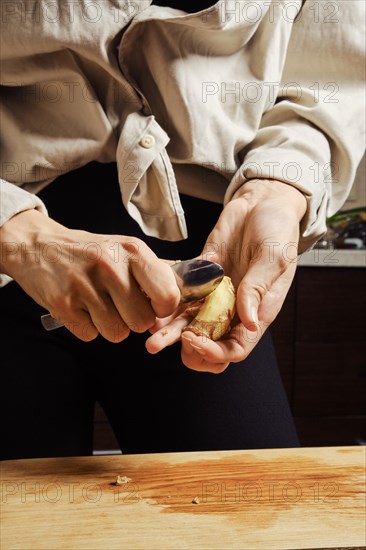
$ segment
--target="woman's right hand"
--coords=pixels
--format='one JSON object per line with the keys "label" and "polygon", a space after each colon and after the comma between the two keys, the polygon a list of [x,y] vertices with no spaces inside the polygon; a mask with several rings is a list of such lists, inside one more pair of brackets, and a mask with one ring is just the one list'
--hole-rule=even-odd
{"label": "woman's right hand", "polygon": [[130,330],[141,333],[146,331],[153,326],[157,318],[169,316],[177,309],[180,299],[180,292],[173,272],[167,263],[157,257],[151,249],[140,239],[126,236],[95,234],[80,230],[69,229],[34,209],[19,213],[5,223],[0,230],[1,254],[0,271],[10,276],[39,304],[65,325],[75,336],[85,341],[93,340],[99,334],[111,342],[120,342],[129,335]]}

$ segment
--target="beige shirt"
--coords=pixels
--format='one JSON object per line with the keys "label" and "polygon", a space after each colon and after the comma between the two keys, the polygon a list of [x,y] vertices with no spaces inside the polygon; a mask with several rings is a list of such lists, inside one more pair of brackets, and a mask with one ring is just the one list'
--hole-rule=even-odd
{"label": "beige shirt", "polygon": [[[310,248],[325,231],[326,217],[336,212],[346,200],[365,147],[365,2],[361,0],[306,1],[300,12],[302,0],[220,0],[207,10],[191,14],[153,4],[151,0],[111,0],[83,2],[46,0],[2,1],[1,64],[1,224],[20,211],[31,208],[48,212],[36,193],[60,175],[92,161],[117,162],[122,201],[130,215],[137,221],[146,234],[173,241],[187,238],[187,232],[179,192],[226,204],[245,182],[254,178],[279,179],[301,190],[307,197],[308,209],[301,225],[300,253]],[[109,182],[101,182],[101,205],[103,200],[103,186]]]}

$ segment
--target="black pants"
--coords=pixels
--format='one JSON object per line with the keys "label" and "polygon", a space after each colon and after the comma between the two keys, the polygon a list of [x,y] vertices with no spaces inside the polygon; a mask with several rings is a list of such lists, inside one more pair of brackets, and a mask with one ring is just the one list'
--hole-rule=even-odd
{"label": "black pants", "polygon": [[[278,447],[293,447],[299,445],[292,418],[277,366],[270,334],[266,334],[245,361],[230,365],[224,373],[217,375],[192,371],[181,364],[179,343],[154,356],[146,352],[144,342],[149,334],[132,334],[120,344],[112,344],[100,336],[90,343],[82,342],[64,328],[47,333],[40,324],[40,315],[46,313],[13,281],[0,290],[2,327],[1,332],[1,435],[2,459],[92,454],[93,414],[95,399],[103,406],[118,439],[123,453],[136,453]],[[187,241],[172,243],[146,237],[125,211],[120,198],[115,164],[105,165],[94,163],[59,178],[40,194],[48,207],[50,216],[72,228],[81,228],[94,232],[133,235],[144,239],[161,258],[184,259],[200,254],[202,246],[221,209],[219,205],[182,196],[190,237]]]}

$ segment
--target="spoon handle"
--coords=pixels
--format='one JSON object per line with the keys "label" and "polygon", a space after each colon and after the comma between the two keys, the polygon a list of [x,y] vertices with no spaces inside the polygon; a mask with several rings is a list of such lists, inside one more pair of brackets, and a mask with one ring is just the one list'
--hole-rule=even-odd
{"label": "spoon handle", "polygon": [[45,314],[41,316],[41,322],[44,328],[48,331],[50,331],[61,327],[65,325],[64,324],[56,319],[50,314]]}

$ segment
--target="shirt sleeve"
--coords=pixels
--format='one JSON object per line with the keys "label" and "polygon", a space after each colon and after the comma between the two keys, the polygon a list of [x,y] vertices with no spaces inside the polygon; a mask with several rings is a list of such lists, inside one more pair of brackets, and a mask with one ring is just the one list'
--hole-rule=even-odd
{"label": "shirt sleeve", "polygon": [[26,191],[18,186],[0,178],[0,227],[13,216],[23,211],[34,208],[47,215],[48,213],[45,205],[39,197],[33,193]]}
{"label": "shirt sleeve", "polygon": [[302,221],[299,253],[309,250],[326,231],[326,219],[340,209],[347,198],[353,184],[357,168],[365,151],[365,102],[364,93],[365,71],[365,4],[356,0],[339,1],[326,4],[307,2],[294,23],[281,80],[273,106],[264,112],[256,137],[242,153],[242,165],[228,187],[224,200],[226,204],[246,181],[256,178],[276,179],[292,185],[304,193],[307,200],[307,211]]}
{"label": "shirt sleeve", "polygon": [[[14,184],[0,178],[0,228],[11,218],[15,215],[23,211],[35,208],[47,216],[48,214],[46,207],[41,199],[37,195],[28,192]],[[0,288],[12,280],[9,276],[0,273]]]}

